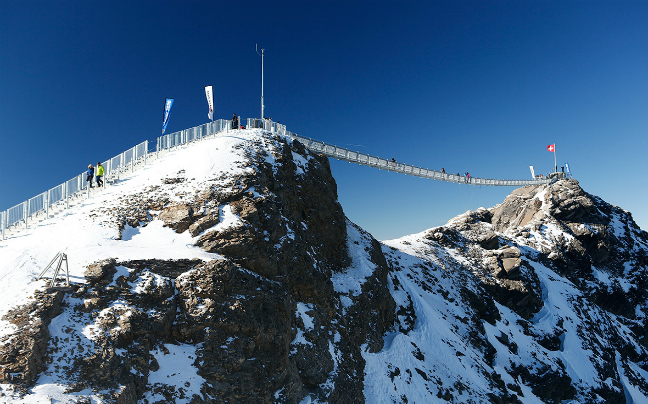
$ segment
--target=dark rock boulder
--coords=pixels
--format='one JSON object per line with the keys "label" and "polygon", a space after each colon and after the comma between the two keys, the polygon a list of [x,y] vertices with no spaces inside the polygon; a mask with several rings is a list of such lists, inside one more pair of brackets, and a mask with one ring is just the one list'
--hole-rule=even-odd
{"label": "dark rock boulder", "polygon": [[515,279],[520,275],[520,271],[521,259],[519,258],[502,258],[502,267],[506,273],[507,278],[511,279]]}
{"label": "dark rock boulder", "polygon": [[92,285],[105,280],[111,281],[113,276],[116,272],[115,265],[116,261],[113,259],[109,259],[94,263],[89,265],[84,273],[84,276],[88,282]]}
{"label": "dark rock boulder", "polygon": [[193,207],[183,204],[182,204],[165,207],[159,215],[157,219],[164,221],[165,225],[174,229],[177,233],[181,233],[187,230],[194,223],[193,216]]}
{"label": "dark rock boulder", "polygon": [[37,290],[34,295],[34,301],[26,305],[12,309],[2,318],[17,327],[15,332],[3,338],[0,348],[0,382],[17,384],[24,388],[32,384],[44,368],[50,335],[48,327],[52,319],[60,314],[64,292],[56,291],[49,293]]}
{"label": "dark rock boulder", "polygon": [[504,233],[508,230],[517,227],[521,227],[525,226],[538,216],[542,215],[540,209],[543,201],[535,197],[540,187],[538,186],[528,186],[514,190],[503,203],[494,208],[489,209],[492,215],[491,222],[495,231]]}
{"label": "dark rock boulder", "polygon": [[217,225],[220,221],[219,215],[217,213],[213,213],[199,219],[191,224],[188,229],[191,235],[195,237],[199,235],[204,231]]}
{"label": "dark rock boulder", "polygon": [[499,246],[499,238],[494,232],[481,237],[478,241],[478,242],[481,247],[485,249],[492,250],[497,249]]}

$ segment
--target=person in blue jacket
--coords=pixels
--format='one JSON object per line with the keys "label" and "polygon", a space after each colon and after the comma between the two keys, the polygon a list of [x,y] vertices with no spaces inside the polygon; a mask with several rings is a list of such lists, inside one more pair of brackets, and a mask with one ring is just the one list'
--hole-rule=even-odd
{"label": "person in blue jacket", "polygon": [[94,169],[92,164],[90,164],[86,173],[87,177],[86,176],[86,180],[90,188],[92,188],[92,182],[94,175]]}

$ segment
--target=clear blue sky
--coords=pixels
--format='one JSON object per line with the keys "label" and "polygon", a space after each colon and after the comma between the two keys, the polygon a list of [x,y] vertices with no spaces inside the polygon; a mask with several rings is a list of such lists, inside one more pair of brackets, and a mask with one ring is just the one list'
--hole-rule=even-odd
{"label": "clear blue sky", "polygon": [[[489,178],[529,178],[529,164],[544,173],[553,167],[553,154],[546,151],[547,144],[556,143],[558,166],[567,161],[585,190],[632,212],[642,229],[648,229],[647,192],[648,110],[648,1],[227,1],[52,1],[0,0],[0,210],[6,209],[83,172],[88,164],[107,159],[145,140],[153,141],[160,135],[165,97],[175,99],[167,131],[172,132],[207,122],[206,85],[214,85],[216,118],[230,118],[234,112],[245,118],[260,116],[260,58],[255,51],[256,42],[265,49],[265,113],[298,134],[367,153],[425,167]],[[513,188],[476,188],[421,179],[331,160],[346,215],[380,239],[395,238],[441,224],[465,210],[500,203]]]}

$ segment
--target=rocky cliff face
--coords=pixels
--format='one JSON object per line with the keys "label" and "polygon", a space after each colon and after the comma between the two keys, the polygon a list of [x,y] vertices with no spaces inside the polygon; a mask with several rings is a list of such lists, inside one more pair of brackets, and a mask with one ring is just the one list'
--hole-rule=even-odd
{"label": "rocky cliff face", "polygon": [[[557,403],[572,400],[579,403],[618,402],[639,402],[645,399],[648,388],[646,368],[646,304],[645,283],[648,267],[645,257],[648,250],[648,234],[637,227],[629,213],[583,191],[575,180],[563,180],[551,185],[516,189],[501,205],[460,215],[444,226],[388,243],[383,249],[392,268],[393,295],[397,298],[398,312],[408,314],[398,319],[412,344],[424,341],[423,335],[411,335],[424,316],[440,319],[443,328],[449,323],[456,327],[448,333],[437,332],[451,359],[442,362],[432,346],[423,351],[417,367],[429,390],[442,401],[461,402],[460,396],[481,402],[539,402]],[[411,383],[403,382],[403,363],[393,362],[391,366],[400,370],[388,381],[395,387],[391,398],[416,397],[423,403],[424,397],[411,390]],[[417,308],[417,303],[430,306],[424,310]],[[451,369],[471,369],[467,372],[456,372]],[[437,302],[440,294],[445,302]]]}
{"label": "rocky cliff face", "polygon": [[[378,351],[383,347],[382,336],[393,323],[395,305],[387,290],[387,265],[377,242],[365,234],[362,242],[350,243],[346,234],[350,224],[337,201],[336,186],[326,158],[308,153],[301,144],[266,135],[238,149],[246,174],[232,177],[226,175],[199,183],[181,172],[137,194],[124,196],[112,206],[103,207],[92,214],[104,225],[119,227],[122,238],[157,219],[179,233],[190,232],[196,245],[219,257],[212,260],[121,260],[119,256],[90,265],[85,273],[86,283],[65,300],[66,325],[71,338],[62,341],[55,336],[45,356],[48,336],[45,331],[39,340],[44,347],[31,356],[56,363],[70,392],[101,392],[97,397],[106,402],[228,402],[300,402],[305,396],[324,401],[363,401],[363,350]],[[171,346],[183,346],[197,372],[195,385],[152,382],[151,377],[159,368],[157,355]],[[353,293],[336,291],[332,280],[347,272],[357,249],[374,265],[370,274],[354,281],[362,285]],[[33,383],[44,366],[30,365],[4,366],[4,381]],[[10,320],[17,322],[19,317],[11,313]],[[4,363],[9,365],[12,357],[6,355]],[[39,316],[38,310],[30,310],[30,315]]]}
{"label": "rocky cliff face", "polygon": [[636,227],[629,213],[583,191],[575,180],[563,180],[548,186],[520,188],[497,207],[466,213],[437,228],[381,244],[344,217],[326,158],[309,153],[301,144],[265,133],[235,146],[237,174],[197,180],[182,170],[140,191],[90,212],[98,225],[117,229],[124,241],[143,228],[160,223],[180,234],[190,234],[193,244],[212,254],[210,259],[135,259],[116,256],[87,265],[85,280],[70,291],[39,292],[32,303],[15,308],[4,317],[18,327],[0,348],[0,378],[27,396],[46,381],[64,384],[71,402],[140,403],[307,403],[548,402],[623,402],[648,396],[645,283],[648,278],[648,235]]}

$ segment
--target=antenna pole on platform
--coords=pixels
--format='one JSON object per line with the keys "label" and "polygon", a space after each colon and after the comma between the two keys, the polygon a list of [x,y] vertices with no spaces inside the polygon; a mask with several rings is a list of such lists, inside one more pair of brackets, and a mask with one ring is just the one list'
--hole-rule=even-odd
{"label": "antenna pole on platform", "polygon": [[258,49],[258,44],[256,48],[257,53],[261,56],[262,61],[261,84],[262,84],[261,91],[261,117],[259,118],[263,119],[265,118],[264,113],[264,50],[262,47],[260,55]]}

